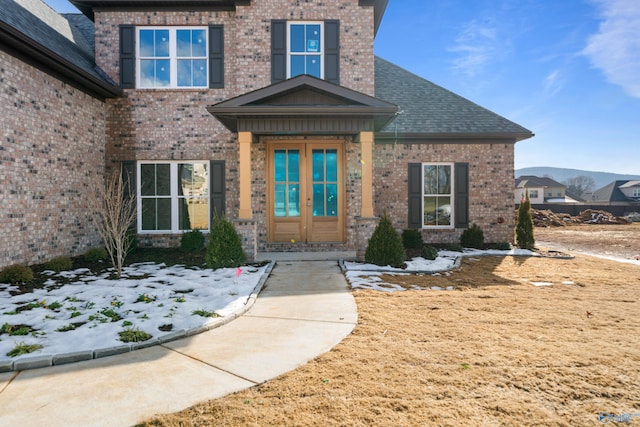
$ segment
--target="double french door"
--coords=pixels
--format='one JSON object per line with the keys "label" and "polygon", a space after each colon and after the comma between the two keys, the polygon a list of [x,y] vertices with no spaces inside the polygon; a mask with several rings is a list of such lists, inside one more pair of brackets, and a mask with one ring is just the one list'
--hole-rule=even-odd
{"label": "double french door", "polygon": [[344,213],[345,209],[344,190],[344,150],[342,142],[285,142],[275,141],[267,144],[268,158],[268,238],[270,242],[310,243],[315,242],[344,242]]}

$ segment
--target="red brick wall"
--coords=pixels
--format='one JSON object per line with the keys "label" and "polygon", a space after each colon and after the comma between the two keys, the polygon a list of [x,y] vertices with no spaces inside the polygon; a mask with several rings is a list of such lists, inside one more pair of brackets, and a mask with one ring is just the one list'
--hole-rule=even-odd
{"label": "red brick wall", "polygon": [[[408,163],[421,162],[469,162],[469,224],[475,223],[482,228],[486,243],[513,242],[515,222],[513,196],[514,179],[513,174],[514,150],[513,144],[495,143],[497,144],[376,144],[374,151],[374,203],[377,215],[382,215],[386,208],[398,230],[407,228],[408,213],[407,208],[407,179]],[[423,235],[425,243],[458,243],[462,230],[425,229]]]}
{"label": "red brick wall", "polygon": [[0,267],[17,263],[28,264],[39,263],[60,255],[78,255],[101,243],[87,212],[87,193],[102,176],[104,170],[105,110],[104,103],[5,53],[0,50],[0,121],[2,125],[2,141],[0,148]]}
{"label": "red brick wall", "polygon": [[[305,20],[340,19],[341,60],[340,71],[341,85],[372,95],[374,91],[373,54],[373,7],[359,7],[357,0],[314,2],[290,0],[262,0],[251,2],[251,6],[238,6],[236,12],[215,12],[195,11],[187,12],[95,11],[96,62],[114,81],[119,81],[119,24],[146,25],[196,25],[223,24],[225,41],[225,87],[221,89],[197,90],[126,90],[123,98],[108,101],[107,142],[107,162],[109,167],[122,160],[163,159],[226,160],[226,214],[231,219],[237,219],[239,204],[237,138],[205,110],[207,106],[271,84],[271,69],[270,48],[272,19]],[[265,153],[263,143],[256,143],[252,148],[252,188],[254,213],[257,229],[257,242],[261,249],[266,244],[264,181]],[[351,166],[357,163],[359,146],[347,147],[347,160]],[[354,239],[355,223],[349,225],[348,237],[351,243]],[[155,238],[159,244],[167,244],[175,239],[164,237]],[[349,215],[354,216],[355,205],[349,205]]]}

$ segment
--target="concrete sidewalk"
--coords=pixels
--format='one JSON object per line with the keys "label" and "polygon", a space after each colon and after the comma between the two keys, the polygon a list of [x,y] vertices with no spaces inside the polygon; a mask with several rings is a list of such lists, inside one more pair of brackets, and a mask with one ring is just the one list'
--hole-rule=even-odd
{"label": "concrete sidewalk", "polygon": [[175,412],[200,402],[216,398],[266,381],[296,368],[330,349],[351,333],[357,322],[357,307],[336,261],[280,261],[273,270],[255,304],[246,314],[223,326],[195,336],[120,355],[67,365],[0,374],[0,426],[130,426],[159,413]]}

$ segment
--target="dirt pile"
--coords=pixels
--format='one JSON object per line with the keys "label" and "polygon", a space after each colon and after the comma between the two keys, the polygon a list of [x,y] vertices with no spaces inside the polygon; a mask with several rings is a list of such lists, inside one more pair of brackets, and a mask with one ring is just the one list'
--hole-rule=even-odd
{"label": "dirt pile", "polygon": [[554,227],[578,224],[627,224],[628,222],[625,218],[617,217],[608,212],[600,210],[593,210],[589,209],[581,212],[578,216],[573,216],[563,213],[555,213],[549,210],[541,210],[531,209],[531,214],[535,227]]}

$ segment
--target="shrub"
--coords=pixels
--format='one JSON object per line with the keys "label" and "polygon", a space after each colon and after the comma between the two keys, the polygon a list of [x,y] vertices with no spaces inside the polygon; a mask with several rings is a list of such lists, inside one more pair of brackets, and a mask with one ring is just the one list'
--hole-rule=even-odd
{"label": "shrub", "polygon": [[499,242],[494,245],[494,248],[498,250],[511,250],[512,248],[510,243],[508,242]]}
{"label": "shrub", "polygon": [[211,227],[209,238],[209,242],[205,256],[205,261],[208,267],[216,269],[221,268],[238,267],[242,265],[246,262],[246,256],[243,250],[241,240],[234,227],[224,216],[214,218]]}
{"label": "shrub", "polygon": [[90,262],[94,262],[103,261],[108,259],[108,254],[105,248],[91,248],[84,256],[84,260]]}
{"label": "shrub", "polygon": [[119,332],[120,341],[125,342],[141,342],[146,341],[152,338],[152,335],[144,331],[138,329],[128,328],[123,331]]}
{"label": "shrub", "polygon": [[401,236],[393,227],[391,220],[386,212],[385,213],[376,227],[371,238],[369,240],[365,253],[365,262],[383,266],[389,265],[393,267],[402,267],[406,258],[406,254],[403,245]]}
{"label": "shrub", "polygon": [[405,229],[402,233],[402,239],[403,245],[405,249],[420,249],[423,245],[423,241],[421,231],[418,229]]}
{"label": "shrub", "polygon": [[199,230],[193,230],[183,234],[181,240],[181,244],[180,248],[182,252],[195,252],[199,251],[204,247],[204,243],[205,239],[203,233]]}
{"label": "shrub", "polygon": [[434,260],[436,259],[438,255],[438,251],[435,247],[431,246],[423,246],[421,254],[422,257],[428,260]]}
{"label": "shrub", "polygon": [[516,233],[516,241],[518,248],[533,250],[535,242],[533,230],[533,222],[530,211],[530,201],[527,191],[526,198],[521,201],[518,211],[515,235]]}
{"label": "shrub", "polygon": [[471,227],[464,230],[461,236],[461,245],[464,247],[471,248],[482,249],[484,242],[484,235],[482,229],[478,225],[474,223]]}
{"label": "shrub", "polygon": [[0,282],[13,284],[22,283],[28,282],[34,279],[34,274],[30,267],[22,265],[13,265],[8,267],[7,267],[0,272]]}
{"label": "shrub", "polygon": [[46,263],[45,266],[46,269],[51,270],[58,272],[70,270],[72,269],[73,265],[71,258],[64,256],[54,258]]}
{"label": "shrub", "polygon": [[450,244],[446,244],[445,249],[451,251],[459,252],[463,252],[463,248],[462,245],[454,243],[448,243]]}

